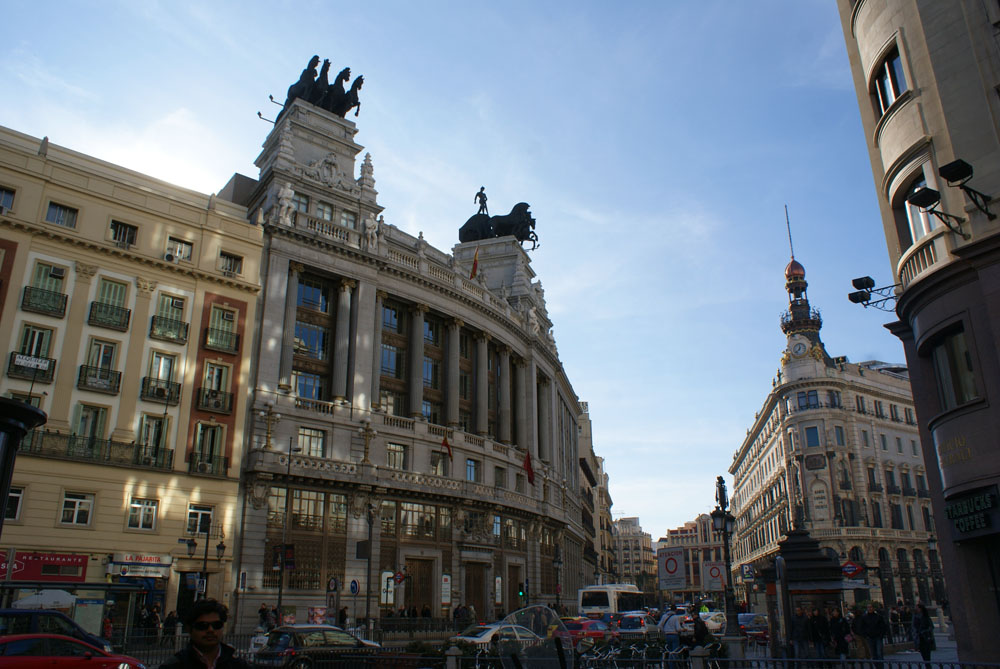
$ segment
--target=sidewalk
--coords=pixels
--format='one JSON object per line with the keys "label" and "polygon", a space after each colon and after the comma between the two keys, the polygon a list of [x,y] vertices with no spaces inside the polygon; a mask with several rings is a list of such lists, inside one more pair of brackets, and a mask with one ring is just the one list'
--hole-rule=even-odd
{"label": "sidewalk", "polygon": [[[935,642],[937,649],[931,653],[931,662],[958,662],[957,648],[955,640],[949,640],[947,634],[939,632],[935,634]],[[922,661],[919,652],[915,650],[909,650],[901,652],[885,655],[885,660],[906,661]]]}

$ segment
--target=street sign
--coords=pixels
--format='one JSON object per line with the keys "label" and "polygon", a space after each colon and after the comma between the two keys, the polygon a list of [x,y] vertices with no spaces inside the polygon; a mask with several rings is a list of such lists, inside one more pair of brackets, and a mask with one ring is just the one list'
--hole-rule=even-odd
{"label": "street sign", "polygon": [[742,564],[741,567],[741,574],[744,581],[749,582],[755,580],[755,571],[753,565],[749,564]]}
{"label": "street sign", "polygon": [[659,589],[664,590],[680,590],[686,588],[686,579],[684,553],[684,548],[665,548],[658,551],[658,571]]}
{"label": "street sign", "polygon": [[197,592],[202,593],[206,592],[206,587],[207,579],[203,578],[199,578],[197,582]]}
{"label": "street sign", "polygon": [[402,571],[397,571],[393,577],[396,584],[398,585],[402,583],[405,577]]}
{"label": "street sign", "polygon": [[328,582],[327,590],[330,592],[335,592],[339,591],[339,581],[337,577],[331,577]]}
{"label": "street sign", "polygon": [[860,574],[864,571],[864,568],[852,561],[845,561],[841,567],[843,574],[849,578],[852,578]]}
{"label": "street sign", "polygon": [[350,590],[352,595],[357,595],[360,590],[360,583],[356,580],[352,580],[350,586]]}
{"label": "street sign", "polygon": [[703,590],[707,592],[714,591],[723,591],[725,583],[725,563],[720,561],[702,562],[702,578]]}

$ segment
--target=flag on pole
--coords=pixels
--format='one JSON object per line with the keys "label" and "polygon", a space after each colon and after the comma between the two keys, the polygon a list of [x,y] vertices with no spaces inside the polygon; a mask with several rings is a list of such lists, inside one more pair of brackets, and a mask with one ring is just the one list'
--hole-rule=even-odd
{"label": "flag on pole", "polygon": [[534,473],[531,461],[530,451],[526,451],[523,467],[527,475],[528,481],[531,485],[534,485]]}
{"label": "flag on pole", "polygon": [[443,439],[442,444],[446,449],[448,453],[449,459],[453,461],[453,452],[450,444],[447,439],[447,435]]}
{"label": "flag on pole", "polygon": [[478,270],[478,258],[479,248],[478,245],[474,255],[470,276],[470,280],[475,278],[477,274]]}

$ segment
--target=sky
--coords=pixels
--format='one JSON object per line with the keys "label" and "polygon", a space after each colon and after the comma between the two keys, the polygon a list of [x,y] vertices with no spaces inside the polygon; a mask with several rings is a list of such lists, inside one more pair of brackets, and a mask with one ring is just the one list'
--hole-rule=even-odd
{"label": "sky", "polygon": [[447,252],[458,242],[457,230],[474,211],[473,194],[485,184],[492,213],[505,213],[518,201],[530,203],[541,245],[529,255],[543,286],[561,361],[580,400],[588,402],[596,453],[605,458],[615,518],[636,515],[653,540],[714,507],[714,480],[726,471],[769,391],[786,342],[778,321],[787,304],[783,273],[790,256],[784,208],[788,205],[795,256],[806,267],[810,302],[823,314],[822,338],[832,356],[903,362],[902,346],[883,326],[892,316],[848,303],[851,278],[870,274],[879,286],[893,282],[838,12],[830,0],[493,1],[239,2],[38,1],[5,7],[5,37],[0,43],[0,125],[204,193],[218,192],[235,171],[256,178],[255,158],[270,127],[256,112],[273,119],[285,92],[314,53],[365,77],[356,138],[371,154],[385,220]]}

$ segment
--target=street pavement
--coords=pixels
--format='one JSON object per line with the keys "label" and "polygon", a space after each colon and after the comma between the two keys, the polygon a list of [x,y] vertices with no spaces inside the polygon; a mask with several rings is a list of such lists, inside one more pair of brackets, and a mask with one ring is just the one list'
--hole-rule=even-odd
{"label": "street pavement", "polygon": [[[944,633],[936,633],[935,638],[936,650],[931,652],[931,662],[958,662],[957,648],[955,640],[948,638],[948,634]],[[915,650],[908,650],[906,651],[885,655],[885,660],[906,661],[922,661],[919,652]]]}

